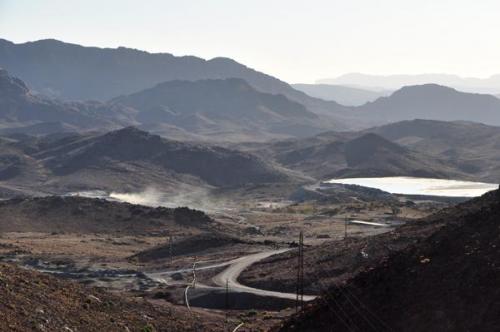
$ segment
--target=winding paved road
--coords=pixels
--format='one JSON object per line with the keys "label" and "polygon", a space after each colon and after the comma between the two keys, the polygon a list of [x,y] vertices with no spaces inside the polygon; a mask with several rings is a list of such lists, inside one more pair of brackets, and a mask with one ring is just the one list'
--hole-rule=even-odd
{"label": "winding paved road", "polygon": [[[239,276],[246,268],[255,263],[268,257],[285,252],[291,249],[281,249],[279,250],[268,251],[241,257],[232,261],[228,268],[227,268],[212,279],[217,286],[224,287],[226,286],[226,280],[231,291],[252,293],[257,295],[288,299],[296,299],[296,293],[288,293],[272,291],[249,287],[241,284],[237,280]],[[316,298],[316,296],[312,296],[304,295],[304,301],[310,301]]]}
{"label": "winding paved road", "polygon": [[[207,286],[197,283],[197,287],[202,288],[226,288],[226,280],[231,291],[236,292],[243,292],[255,294],[260,296],[264,296],[288,299],[296,299],[296,294],[265,290],[246,286],[239,283],[238,278],[243,271],[248,267],[253,264],[268,257],[291,250],[292,249],[286,249],[272,250],[245,256],[229,261],[220,263],[197,267],[197,270],[203,270],[216,268],[226,266],[228,267],[212,279],[215,284],[220,287],[213,287]],[[191,271],[191,269],[179,269],[181,270],[159,272],[155,273],[149,273],[148,276],[157,281],[166,283],[164,276],[173,275],[171,274]],[[309,301],[314,300],[317,296],[304,295],[304,301]]]}

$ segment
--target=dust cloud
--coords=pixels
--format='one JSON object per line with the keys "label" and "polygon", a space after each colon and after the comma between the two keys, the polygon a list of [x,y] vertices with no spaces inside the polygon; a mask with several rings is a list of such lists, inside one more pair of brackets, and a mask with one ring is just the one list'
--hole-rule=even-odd
{"label": "dust cloud", "polygon": [[153,187],[147,187],[143,192],[128,193],[112,192],[108,195],[111,199],[129,203],[155,207],[166,207],[170,208],[183,207],[187,207],[208,212],[217,212],[228,209],[228,204],[225,200],[219,199],[215,199],[210,193],[208,189],[202,188],[195,188],[191,186],[187,187],[181,186],[177,188],[175,193],[171,193],[163,192]]}

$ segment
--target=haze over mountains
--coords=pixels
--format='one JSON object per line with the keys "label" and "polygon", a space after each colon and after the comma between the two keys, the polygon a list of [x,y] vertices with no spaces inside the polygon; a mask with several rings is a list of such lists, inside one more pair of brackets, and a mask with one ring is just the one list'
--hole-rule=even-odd
{"label": "haze over mountains", "polygon": [[[17,89],[3,88],[4,100],[10,100],[3,112],[19,109],[24,113],[19,115],[5,114],[2,127],[11,132],[11,128],[32,133],[54,132],[57,128],[80,131],[90,129],[107,130],[132,125],[172,138],[187,140],[239,141],[260,141],[291,137],[304,137],[330,130],[357,130],[401,120],[425,119],[449,121],[474,121],[492,125],[500,125],[500,101],[494,97],[461,92],[434,84],[407,86],[386,97],[376,98],[378,94],[387,94],[387,91],[369,91],[340,86],[296,86],[314,96],[297,90],[283,81],[256,71],[227,58],[205,60],[194,57],[176,57],[170,54],[154,54],[126,48],[106,49],[69,44],[54,40],[44,40],[21,44],[0,40],[0,65],[10,73],[2,72],[2,84],[19,85]],[[47,98],[40,95],[45,94],[67,100],[81,99],[104,100],[100,102],[70,102]],[[342,106],[338,100],[351,104],[360,106]],[[422,80],[434,79],[436,76],[425,76]],[[486,84],[497,82],[494,76]],[[25,83],[18,81],[13,77],[20,77]],[[34,108],[44,111],[33,113]]]}
{"label": "haze over mountains", "polygon": [[313,111],[323,112],[342,111],[342,107],[334,102],[327,102],[314,98],[294,89],[288,84],[278,79],[247,67],[229,58],[217,58],[206,60],[192,56],[177,57],[166,53],[150,53],[129,48],[105,49],[94,47],[85,47],[50,39],[18,44],[0,38],[0,66],[7,70],[13,75],[27,82],[30,87],[40,93],[71,100],[91,99],[104,101],[121,95],[128,94],[152,87],[162,82],[174,80],[192,80],[238,78],[243,79],[256,89],[262,92],[285,95],[289,99],[302,103]]}
{"label": "haze over mountains", "polygon": [[70,128],[90,129],[95,127],[108,128],[117,127],[131,123],[130,113],[134,112],[119,105],[110,105],[98,102],[63,102],[51,99],[41,96],[33,95],[23,81],[11,76],[4,70],[0,68],[0,127],[7,128],[13,128],[38,124],[43,123],[58,122],[66,124]]}
{"label": "haze over mountains", "polygon": [[374,90],[379,90],[383,89],[390,90],[396,90],[409,85],[419,85],[432,83],[451,87],[461,91],[468,92],[492,94],[496,94],[500,93],[500,75],[493,75],[488,78],[465,78],[457,75],[441,74],[402,75],[389,75],[385,76],[379,75],[371,75],[359,73],[349,73],[336,78],[321,79],[316,82],[319,84],[328,84],[343,85]]}
{"label": "haze over mountains", "polygon": [[295,89],[302,91],[313,97],[320,98],[326,100],[335,101],[343,105],[350,106],[359,106],[371,101],[373,101],[383,96],[388,96],[391,92],[390,90],[370,90],[348,86],[325,84],[291,84]]}
{"label": "haze over mountains", "polygon": [[331,128],[334,123],[309,111],[301,104],[292,101],[281,95],[276,95],[259,92],[241,79],[189,81],[170,81],[131,95],[116,98],[110,102],[68,102],[37,95],[30,91],[23,82],[0,69],[0,132],[9,133],[17,132],[38,135],[64,131],[110,130],[133,125],[170,137],[193,140],[215,139],[236,141],[245,140],[260,140],[312,135]]}
{"label": "haze over mountains", "polygon": [[[9,143],[10,137],[4,141],[4,146],[14,158],[6,157],[2,175],[6,179],[16,178],[18,174],[24,174],[36,183],[46,181],[55,187],[61,184],[76,187],[98,184],[110,188],[127,174],[145,172],[147,180],[131,177],[136,184],[143,184],[168,174],[172,181],[167,186],[183,182],[205,186],[238,185],[246,181],[274,181],[288,178],[282,171],[301,172],[305,177],[322,178],[330,176],[420,175],[494,181],[500,172],[495,165],[497,128],[491,125],[500,126],[500,100],[490,95],[467,93],[435,84],[406,86],[389,95],[356,107],[349,107],[310,96],[275,78],[255,71],[228,59],[219,58],[207,61],[193,57],[177,57],[167,54],[153,54],[124,48],[114,49],[91,48],[50,40],[19,44],[1,40],[0,45],[0,65],[10,69],[29,80],[27,84],[4,70],[0,71],[0,135],[9,135],[18,141],[35,145],[17,152],[19,145]],[[240,155],[234,150],[222,150],[202,144],[182,145],[129,128],[106,135],[102,133],[131,126],[177,140],[221,142],[239,147],[241,142],[262,142],[248,150],[272,161],[275,165],[256,160],[253,155]],[[214,171],[204,174],[194,170],[172,168],[175,163],[164,166],[168,154],[181,150],[195,163],[212,158]],[[376,92],[343,87],[321,86],[323,93],[341,93],[350,98],[355,94],[360,98],[375,98]],[[40,91],[55,91],[64,98],[108,99],[106,101],[66,101],[48,97],[29,90],[28,84]],[[140,148],[141,144],[151,145],[151,154],[164,155],[166,159],[143,160],[146,156]],[[113,150],[109,139],[117,137],[131,145]],[[116,168],[124,170],[107,177],[106,160],[112,160]],[[217,173],[245,163],[241,173]],[[47,138],[20,138],[19,134],[37,135],[56,134]],[[67,182],[69,175],[79,174],[82,183]],[[468,123],[449,123],[449,121],[466,121],[479,122],[490,126]],[[302,89],[316,90],[317,86],[300,85]],[[338,133],[339,129],[359,130],[349,133]],[[448,122],[417,121],[413,119],[439,120]],[[89,168],[82,167],[93,161],[97,163]],[[406,120],[389,126],[372,127]],[[396,131],[405,136],[391,137]],[[228,156],[227,165],[219,163]],[[60,136],[62,132],[75,134]],[[288,139],[282,142],[265,142]],[[115,155],[120,150],[125,155]]]}
{"label": "haze over mountains", "polygon": [[149,130],[162,132],[160,124],[168,124],[181,128],[189,133],[210,136],[232,135],[236,141],[244,137],[256,139],[258,137],[264,138],[269,137],[306,136],[323,131],[329,126],[317,115],[309,111],[306,107],[283,96],[259,92],[243,80],[234,79],[189,81],[169,81],[143,91],[113,99],[113,103],[124,105],[136,109],[141,113],[135,118]]}
{"label": "haze over mountains", "polygon": [[380,124],[400,121],[404,120],[421,119],[452,121],[458,120],[479,122],[491,125],[500,125],[500,100],[490,95],[484,94],[477,94],[460,92],[454,89],[434,84],[426,84],[415,86],[407,86],[395,92],[390,96],[380,98],[373,102],[366,104],[355,109],[355,113],[361,118],[369,118]]}

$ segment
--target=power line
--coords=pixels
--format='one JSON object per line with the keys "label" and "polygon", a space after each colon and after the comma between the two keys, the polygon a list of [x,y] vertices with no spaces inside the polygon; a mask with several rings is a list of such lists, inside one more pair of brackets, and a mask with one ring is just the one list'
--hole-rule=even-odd
{"label": "power line", "polygon": [[348,287],[347,286],[343,289],[345,290],[363,307],[365,308],[366,312],[367,312],[376,320],[388,331],[392,331],[392,328],[391,328],[377,315],[371,310],[370,310],[368,306],[363,303],[354,293],[350,291]]}
{"label": "power line", "polygon": [[[384,331],[393,331],[390,327],[365,304],[354,294],[350,291],[348,287],[342,288],[334,284],[332,285],[346,300],[346,304],[350,304],[354,309],[368,324],[374,331],[381,330],[376,327],[376,325],[382,326]],[[324,269],[322,269],[322,274],[331,279],[336,278],[332,274],[328,272]],[[331,294],[327,291],[326,295],[330,297],[335,301],[335,305],[337,302]],[[359,304],[359,306],[355,305],[351,299],[354,298]],[[311,273],[315,274],[319,284],[323,284],[314,272]],[[371,316],[372,320],[366,316]],[[368,314],[363,313],[363,308],[366,313]],[[373,322],[374,319],[377,323]]]}
{"label": "power line", "polygon": [[[372,328],[376,331],[378,329],[374,326],[373,322],[368,319],[359,309],[364,309],[373,319],[379,323],[379,325],[383,327],[385,331],[392,331],[392,329],[376,314],[365,304],[352,292],[351,292],[347,286],[343,288],[333,284],[333,285],[346,299],[353,308],[358,312],[360,316],[364,318]],[[327,275],[331,279],[336,278],[332,274],[323,269],[323,273]],[[354,298],[361,306],[357,306],[351,301],[350,297]],[[346,226],[347,224],[347,216],[346,218]],[[348,294],[344,293],[347,292]]]}
{"label": "power line", "polygon": [[[298,256],[297,276],[296,291],[296,312],[298,312],[300,307],[302,310],[303,306],[304,282],[304,271],[303,264],[304,266],[303,247],[303,232],[301,231],[299,235]],[[349,316],[339,304],[333,298],[335,306],[339,309],[339,313],[333,308],[327,298],[323,298],[327,307],[339,320],[343,324],[344,324],[348,331],[354,331],[350,325],[355,326],[354,322],[352,322]],[[324,290],[324,294],[328,297],[329,295],[327,291],[328,289],[321,281],[321,280],[316,274],[315,276],[317,281]],[[310,271],[314,274],[314,271]],[[342,318],[341,314],[344,316]]]}
{"label": "power line", "polygon": [[[321,298],[324,300],[327,307],[349,331],[356,330],[360,330],[355,322],[355,321],[348,313],[348,308],[341,305],[334,296],[327,290],[330,288],[325,286],[317,274],[313,270],[311,272],[315,277],[320,287],[324,289],[324,296]],[[372,312],[371,312],[367,306],[362,303],[360,299],[356,297],[356,299],[362,306],[356,306],[347,294],[340,288],[336,287],[341,295],[345,298],[347,304],[354,308],[354,310],[368,325],[372,330],[376,331],[380,330],[375,326],[378,325],[364,314],[362,308],[379,323],[378,326],[382,325],[387,330],[392,330],[383,321]],[[297,297],[296,310],[298,311],[299,304],[300,294],[303,294],[304,280],[303,271],[303,235],[301,231],[299,238],[299,245],[297,284]],[[347,217],[345,223],[345,239],[347,236]],[[331,275],[325,271],[323,271],[323,275],[331,278]],[[336,310],[329,304],[334,304],[338,310]],[[352,292],[350,296],[355,297]]]}
{"label": "power line", "polygon": [[225,288],[225,331],[228,331],[229,313],[229,286],[228,279],[226,279]]}
{"label": "power line", "polygon": [[[316,280],[320,287],[320,292],[325,295],[319,297],[319,299],[324,301],[327,307],[339,320],[346,328],[349,331],[355,331],[350,325],[356,326],[352,321],[347,313],[337,302],[328,291],[328,287],[323,283],[317,274],[313,271],[311,271]],[[334,304],[338,310],[333,309],[332,304]],[[332,297],[332,301],[329,301],[329,297]]]}

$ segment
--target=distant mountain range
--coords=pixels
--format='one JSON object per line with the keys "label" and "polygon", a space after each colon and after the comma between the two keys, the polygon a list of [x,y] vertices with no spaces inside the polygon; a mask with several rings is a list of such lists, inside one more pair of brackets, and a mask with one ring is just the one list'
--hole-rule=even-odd
{"label": "distant mountain range", "polygon": [[499,154],[500,138],[500,128],[467,122],[445,122],[426,120],[415,120],[396,123],[357,132],[328,132],[308,138],[294,139],[265,143],[240,144],[231,149],[206,144],[171,141],[131,127],[103,134],[95,133],[78,134],[74,133],[61,133],[38,137],[16,134],[0,136],[0,194],[8,196],[18,193],[65,193],[69,191],[101,190],[106,191],[137,192],[153,184],[167,193],[185,192],[205,194],[215,188],[235,188],[251,184],[304,183],[312,178],[321,179],[344,177],[385,176],[416,176],[476,180],[495,183],[500,177]]}
{"label": "distant mountain range", "polygon": [[105,128],[117,128],[124,125],[133,123],[132,116],[133,110],[124,107],[119,105],[114,105],[97,102],[63,102],[32,94],[24,82],[11,76],[4,70],[0,69],[0,128],[12,128],[36,125],[42,123],[60,122],[65,124],[68,128],[92,129],[96,127]]}
{"label": "distant mountain range", "polygon": [[278,79],[254,70],[227,58],[217,58],[206,60],[192,56],[177,57],[166,53],[151,53],[122,47],[115,49],[108,48],[86,47],[50,39],[18,44],[0,38],[0,66],[7,70],[13,75],[20,78],[28,84],[30,88],[40,93],[71,100],[99,100],[104,101],[122,95],[134,93],[154,86],[165,81],[237,78],[243,79],[258,91],[274,94],[281,94],[292,100],[303,104],[312,111],[327,114],[334,112],[341,112],[344,108],[337,103],[314,98],[294,89],[288,84]]}
{"label": "distant mountain range", "polygon": [[240,188],[251,185],[303,184],[313,179],[322,180],[332,178],[386,176],[416,176],[484,181],[495,183],[500,177],[499,154],[500,138],[500,128],[467,122],[446,122],[427,120],[412,120],[392,124],[357,132],[328,132],[308,138],[294,139],[264,143],[241,144],[229,149],[206,144],[171,141],[131,127],[105,133],[60,133],[39,137],[35,137],[22,134],[11,134],[0,137],[0,195],[11,196],[18,194],[56,194],[94,190],[126,192],[136,193],[152,185],[159,188],[168,195],[191,195],[201,200],[214,189]]}
{"label": "distant mountain range", "polygon": [[414,120],[400,122],[356,132],[336,132],[324,133],[310,138],[289,140],[254,146],[248,149],[288,168],[299,171],[319,179],[336,177],[391,176],[419,176],[475,180],[496,183],[500,177],[500,128],[469,122],[448,122],[428,120]]}
{"label": "distant mountain range", "polygon": [[219,187],[232,187],[250,184],[258,184],[289,181],[291,177],[284,171],[265,161],[251,154],[230,149],[203,144],[186,143],[168,140],[131,127],[102,134],[54,134],[38,138],[19,134],[4,137],[0,139],[0,189],[8,193],[13,191],[58,194],[73,191],[89,190],[120,191],[139,191],[153,184],[161,188],[164,192],[179,193],[184,189],[192,193]]}
{"label": "distant mountain range", "polygon": [[0,70],[0,133],[20,133],[39,135],[61,132],[81,132],[91,130],[105,131],[130,126],[139,126],[167,137],[185,140],[217,140],[222,141],[263,140],[278,138],[309,136],[335,127],[334,122],[309,111],[306,107],[283,96],[259,92],[242,79],[222,79],[191,81],[169,81],[137,93],[116,98],[109,102],[67,102],[34,94],[22,81],[9,75],[6,71]]}
{"label": "distant mountain range", "polygon": [[420,120],[414,120],[391,124],[365,131],[375,133],[385,138],[415,151],[419,151],[440,159],[447,160],[448,164],[476,179],[480,179],[489,182],[497,183],[500,176],[500,148],[500,127],[489,126],[481,124],[468,122],[451,122]]}
{"label": "distant mountain range", "polygon": [[441,74],[405,75],[389,75],[385,76],[379,75],[370,75],[359,73],[349,73],[333,79],[321,79],[316,82],[319,84],[329,84],[349,86],[373,90],[396,90],[405,86],[416,85],[420,85],[432,83],[447,86],[466,92],[493,94],[500,94],[500,75],[494,75],[488,78],[483,79],[477,78],[466,78],[455,75]]}
{"label": "distant mountain range", "polygon": [[347,86],[326,84],[292,84],[292,87],[313,97],[320,98],[326,100],[335,101],[343,105],[350,106],[359,106],[371,101],[373,101],[380,97],[386,96],[390,94],[391,90],[384,90],[378,91],[370,90]]}
{"label": "distant mountain range", "polygon": [[252,148],[253,152],[293,170],[300,171],[317,179],[324,179],[350,177],[398,176],[400,175],[441,178],[453,177],[457,178],[466,176],[463,172],[450,165],[443,159],[403,146],[384,138],[380,135],[368,132],[338,133],[333,132],[318,135],[310,138],[290,140],[257,146]]}
{"label": "distant mountain range", "polygon": [[232,138],[232,141],[263,139],[296,136],[309,136],[323,131],[328,128],[328,122],[308,110],[301,104],[290,100],[284,96],[259,92],[243,80],[234,78],[221,80],[179,81],[169,81],[143,91],[113,99],[113,104],[123,105],[140,111],[136,118],[147,130],[163,133],[162,124],[167,124],[198,135]]}
{"label": "distant mountain range", "polygon": [[460,92],[454,89],[433,84],[425,84],[427,85],[411,86],[405,87],[395,92],[391,96],[379,98],[375,101],[359,107],[354,110],[360,119],[370,119],[381,124],[414,119],[425,119],[449,121],[454,121],[459,120],[480,122],[485,124],[494,125],[500,125],[500,100],[490,95],[482,94],[476,94]]}
{"label": "distant mountain range", "polygon": [[[40,135],[59,132],[106,131],[129,126],[137,126],[166,137],[190,141],[205,140],[233,142],[250,141],[261,141],[291,137],[304,137],[339,128],[333,119],[310,111],[307,107],[284,96],[260,92],[242,79],[213,79],[194,81],[168,81],[136,93],[121,96],[106,102],[67,102],[34,94],[23,82],[0,68],[0,134],[21,133]],[[404,120],[421,119],[452,121],[471,121],[500,126],[500,100],[490,95],[472,94],[433,84],[405,87],[390,95],[357,107],[352,107],[343,112],[342,121],[352,124],[348,128],[365,128]]]}
{"label": "distant mountain range", "polygon": [[[370,91],[338,86],[297,85],[316,98],[296,89],[282,81],[244,66],[230,59],[220,58],[205,60],[193,57],[178,57],[168,54],[154,54],[126,48],[105,49],[69,44],[54,40],[45,40],[21,44],[0,40],[0,66],[12,71],[0,70],[0,134],[24,133],[38,135],[62,132],[108,131],[130,126],[134,126],[169,138],[192,141],[207,140],[214,142],[268,141],[272,139],[299,138],[333,130],[337,131],[358,130],[405,120],[422,119],[449,121],[471,121],[500,126],[500,100],[490,95],[466,93],[435,84],[406,86],[387,96],[375,97],[388,91]],[[334,101],[318,98],[335,98],[362,106],[343,106]],[[100,99],[105,101],[64,101],[68,99]]]}

